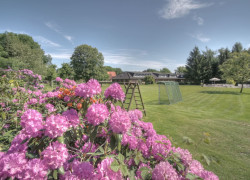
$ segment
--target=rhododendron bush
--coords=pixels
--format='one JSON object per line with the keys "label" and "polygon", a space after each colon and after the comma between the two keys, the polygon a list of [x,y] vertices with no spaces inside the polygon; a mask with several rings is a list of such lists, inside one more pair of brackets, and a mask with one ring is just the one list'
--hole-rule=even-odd
{"label": "rhododendron bush", "polygon": [[115,83],[110,86],[103,93],[100,85],[97,80],[91,79],[87,83],[77,84],[73,80],[66,79],[64,80],[58,77],[56,80],[61,85],[53,91],[44,93],[35,91],[28,93],[29,89],[25,89],[28,100],[21,105],[17,103],[16,106],[19,106],[19,111],[15,121],[16,125],[20,130],[13,140],[8,150],[0,153],[0,179],[14,178],[21,179],[110,179],[114,180],[127,179],[155,179],[159,180],[172,179],[219,179],[216,175],[204,169],[198,161],[194,160],[188,150],[173,147],[170,141],[166,136],[157,134],[153,127],[152,123],[142,121],[143,115],[141,111],[137,110],[132,110],[128,112],[115,104],[118,101],[123,101],[125,96],[119,84]]}

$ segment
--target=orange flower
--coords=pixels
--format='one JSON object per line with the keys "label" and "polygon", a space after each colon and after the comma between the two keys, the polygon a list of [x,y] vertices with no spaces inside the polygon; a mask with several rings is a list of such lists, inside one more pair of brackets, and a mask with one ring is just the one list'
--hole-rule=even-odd
{"label": "orange flower", "polygon": [[68,107],[72,107],[72,103],[71,102],[67,104]]}
{"label": "orange flower", "polygon": [[83,103],[84,101],[84,99],[81,99],[80,102]]}
{"label": "orange flower", "polygon": [[77,108],[79,111],[82,107],[82,104],[80,103],[77,104]]}
{"label": "orange flower", "polygon": [[58,94],[58,98],[61,99],[63,98],[62,94]]}

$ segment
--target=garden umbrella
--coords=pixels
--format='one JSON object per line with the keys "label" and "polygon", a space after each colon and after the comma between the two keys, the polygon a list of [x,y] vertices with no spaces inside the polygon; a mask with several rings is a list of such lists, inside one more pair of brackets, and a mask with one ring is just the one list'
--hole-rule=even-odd
{"label": "garden umbrella", "polygon": [[210,79],[209,80],[209,81],[213,81],[215,84],[215,81],[220,81],[220,79],[215,77]]}

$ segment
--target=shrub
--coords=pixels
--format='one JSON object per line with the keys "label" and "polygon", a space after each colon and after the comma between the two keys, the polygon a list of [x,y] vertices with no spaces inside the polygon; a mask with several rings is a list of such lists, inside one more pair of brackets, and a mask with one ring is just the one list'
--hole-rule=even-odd
{"label": "shrub", "polygon": [[[22,109],[19,127],[20,131],[13,140],[9,149],[5,152],[0,152],[0,177],[4,178],[30,179],[28,178],[43,179],[140,179],[196,179],[200,177],[206,179],[218,179],[218,177],[211,172],[204,170],[201,164],[197,161],[192,159],[192,155],[186,150],[173,147],[169,139],[165,136],[157,134],[151,123],[142,121],[143,116],[142,112],[138,110],[126,111],[120,107],[113,104],[119,100],[123,100],[124,93],[120,92],[121,88],[117,85],[111,85],[104,93],[106,97],[101,95],[100,84],[95,80],[89,80],[88,82],[77,85],[72,80],[59,80],[61,85],[55,91],[40,94],[33,97],[38,100],[37,103],[24,103]],[[117,88],[112,90],[109,88]]]}
{"label": "shrub", "polygon": [[151,76],[145,76],[144,80],[146,85],[149,84],[154,84],[155,82],[154,77],[150,75]]}

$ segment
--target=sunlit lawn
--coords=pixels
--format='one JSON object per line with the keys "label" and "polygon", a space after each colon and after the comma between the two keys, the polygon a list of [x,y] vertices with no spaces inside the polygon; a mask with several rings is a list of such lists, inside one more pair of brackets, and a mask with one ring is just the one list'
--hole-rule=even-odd
{"label": "sunlit lawn", "polygon": [[[198,86],[180,86],[182,94],[183,101],[173,105],[164,105],[158,103],[158,85],[142,85],[140,87],[146,109],[147,115],[143,120],[148,121],[153,123],[154,127],[158,133],[166,135],[172,139],[173,144],[189,150],[195,159],[201,161],[205,168],[216,173],[220,179],[250,179],[250,89],[244,89],[242,94],[239,93],[239,89],[202,87]],[[219,163],[212,162],[209,166],[201,158],[202,154],[219,161]],[[203,136],[203,133],[209,133],[211,140],[210,145],[200,141]],[[188,145],[182,141],[184,136],[191,138],[195,143]],[[104,89],[109,85],[104,85],[103,88]]]}
{"label": "sunlit lawn", "polygon": [[[240,89],[222,88],[212,88],[196,86],[181,86],[181,90],[183,98],[182,102],[172,105],[158,105],[158,85],[146,85],[140,86],[147,113],[147,116],[143,119],[152,123],[159,134],[163,134],[173,138],[173,141],[179,146],[187,149],[192,153],[194,158],[202,162],[206,169],[214,172],[222,179],[250,179],[250,89],[244,89],[242,94],[238,93]],[[215,159],[219,160],[219,164],[215,163],[211,163],[208,167],[206,164],[201,158],[202,153]],[[205,132],[209,133],[211,140],[210,144],[200,143],[199,142]],[[190,138],[194,141],[193,145],[187,145],[183,141],[184,135]],[[194,144],[198,144],[197,148]]]}

